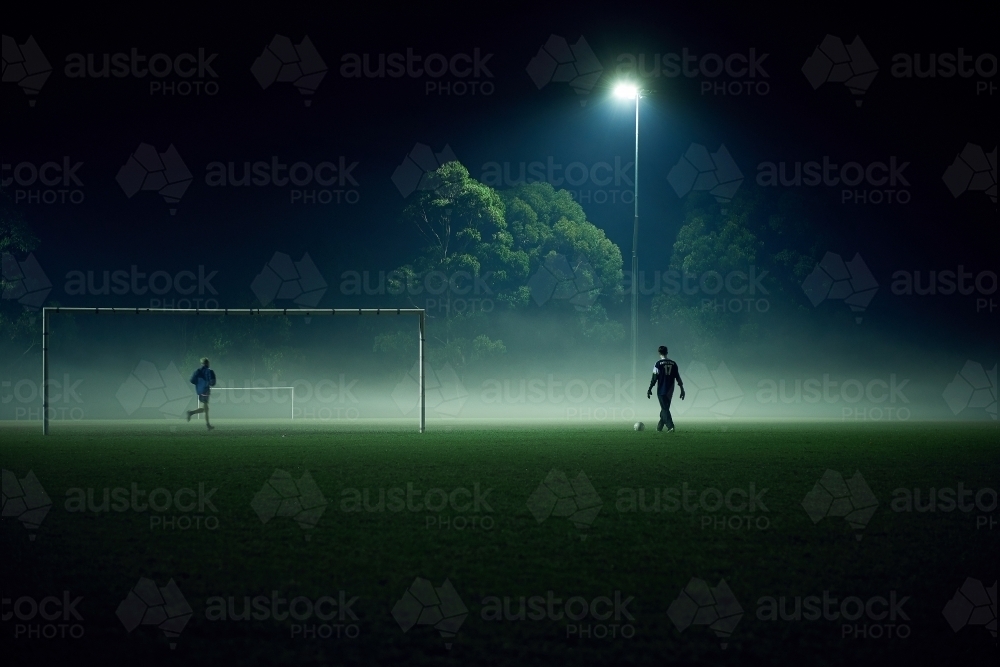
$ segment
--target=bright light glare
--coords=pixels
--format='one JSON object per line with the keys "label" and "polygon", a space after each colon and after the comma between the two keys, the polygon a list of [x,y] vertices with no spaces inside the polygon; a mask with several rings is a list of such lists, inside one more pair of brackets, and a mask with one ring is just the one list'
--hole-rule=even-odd
{"label": "bright light glare", "polygon": [[619,83],[614,90],[615,95],[620,98],[627,99],[635,99],[639,90],[636,85],[629,83]]}

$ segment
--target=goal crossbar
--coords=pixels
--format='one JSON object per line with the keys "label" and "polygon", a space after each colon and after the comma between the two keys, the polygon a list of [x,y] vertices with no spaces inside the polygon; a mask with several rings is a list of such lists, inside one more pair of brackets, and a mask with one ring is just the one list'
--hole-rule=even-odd
{"label": "goal crossbar", "polygon": [[283,308],[225,308],[199,309],[88,307],[43,307],[42,313],[42,415],[43,435],[49,435],[49,340],[51,316],[63,313],[81,313],[123,315],[127,314],[144,315],[166,314],[173,315],[244,315],[251,316],[266,315],[339,316],[390,315],[414,315],[418,316],[419,396],[419,432],[424,433],[426,424],[425,395],[425,328],[426,310],[419,308],[377,308],[323,309]]}

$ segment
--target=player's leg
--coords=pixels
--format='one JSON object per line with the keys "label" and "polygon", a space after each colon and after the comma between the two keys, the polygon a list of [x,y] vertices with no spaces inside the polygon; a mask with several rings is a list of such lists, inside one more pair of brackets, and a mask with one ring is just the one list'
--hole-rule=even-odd
{"label": "player's leg", "polygon": [[657,426],[657,431],[662,431],[669,418],[669,414],[668,410],[669,404],[666,396],[658,394],[657,396],[660,406],[660,411],[659,420]]}
{"label": "player's leg", "polygon": [[202,413],[207,411],[205,407],[187,411],[187,421],[190,421],[193,415]]}
{"label": "player's leg", "polygon": [[200,397],[202,403],[202,409],[205,415],[206,426],[208,430],[212,430],[214,427],[210,424],[209,417],[209,396],[210,395],[206,394]]}
{"label": "player's leg", "polygon": [[666,426],[668,431],[674,431],[674,423],[670,411],[670,406],[672,398],[673,388],[670,388],[667,394],[661,396],[661,419]]}

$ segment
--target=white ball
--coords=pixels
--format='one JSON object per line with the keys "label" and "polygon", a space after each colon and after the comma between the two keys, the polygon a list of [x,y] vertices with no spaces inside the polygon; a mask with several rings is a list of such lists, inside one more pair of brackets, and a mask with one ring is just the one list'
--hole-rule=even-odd
{"label": "white ball", "polygon": [[645,427],[643,423],[644,422],[636,422],[634,425],[634,430],[637,431],[643,431]]}

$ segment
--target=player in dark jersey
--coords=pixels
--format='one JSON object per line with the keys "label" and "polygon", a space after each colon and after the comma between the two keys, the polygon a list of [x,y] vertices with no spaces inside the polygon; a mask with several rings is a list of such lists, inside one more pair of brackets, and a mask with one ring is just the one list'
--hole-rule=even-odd
{"label": "player in dark jersey", "polygon": [[657,431],[662,431],[665,425],[669,433],[674,431],[674,424],[669,410],[675,383],[680,387],[680,399],[685,400],[685,392],[682,381],[679,375],[676,362],[667,358],[668,348],[664,346],[659,346],[658,351],[660,358],[654,365],[652,378],[647,393],[647,398],[651,398],[653,387],[656,386],[658,399],[661,407]]}

